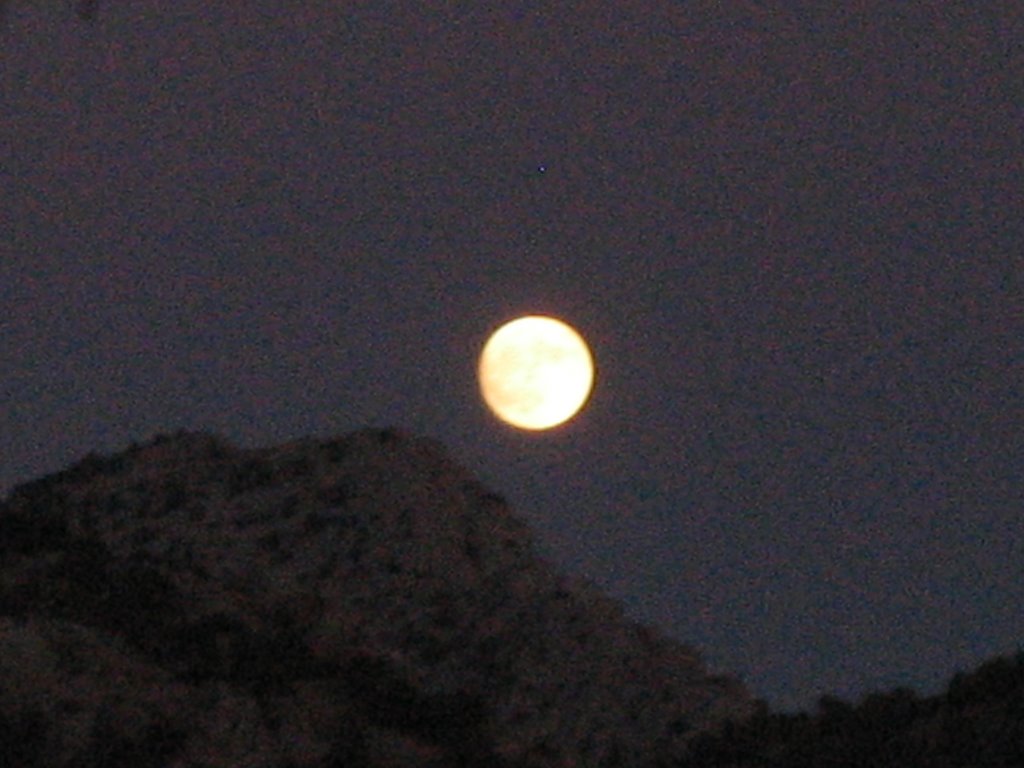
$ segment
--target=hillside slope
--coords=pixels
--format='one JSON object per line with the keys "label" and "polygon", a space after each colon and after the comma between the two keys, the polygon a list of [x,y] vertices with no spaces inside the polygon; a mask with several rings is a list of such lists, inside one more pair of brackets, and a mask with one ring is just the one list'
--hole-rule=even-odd
{"label": "hillside slope", "polygon": [[177,433],[108,457],[91,456],[61,473],[18,487],[0,507],[0,744],[14,764],[28,766],[469,766],[638,766],[682,755],[694,734],[753,711],[752,698],[736,680],[708,675],[695,652],[624,618],[619,606],[586,584],[565,579],[533,552],[529,530],[502,501],[451,460],[438,444],[387,430],[366,430],[332,441],[303,440],[268,449],[240,450],[209,434]]}

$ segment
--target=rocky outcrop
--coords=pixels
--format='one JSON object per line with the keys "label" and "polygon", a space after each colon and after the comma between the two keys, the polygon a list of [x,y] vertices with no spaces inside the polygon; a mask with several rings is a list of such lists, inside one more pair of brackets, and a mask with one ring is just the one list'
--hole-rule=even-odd
{"label": "rocky outcrop", "polygon": [[91,456],[61,473],[21,486],[0,506],[0,743],[23,766],[248,766],[637,766],[681,755],[694,735],[754,709],[750,697],[738,681],[708,675],[695,652],[624,618],[619,606],[586,584],[564,578],[534,553],[529,530],[500,499],[453,462],[438,444],[389,430],[365,430],[334,441],[304,440],[264,450],[240,450],[208,434],[179,433],[107,457]]}

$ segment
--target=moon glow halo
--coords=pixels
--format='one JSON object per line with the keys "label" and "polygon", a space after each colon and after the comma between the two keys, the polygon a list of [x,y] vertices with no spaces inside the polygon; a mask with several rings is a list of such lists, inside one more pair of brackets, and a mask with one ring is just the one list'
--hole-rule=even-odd
{"label": "moon glow halo", "polygon": [[478,376],[482,396],[487,405],[496,416],[510,425],[527,430],[545,430],[569,420],[583,407],[591,392],[594,376],[594,362],[588,346],[578,332],[565,323],[552,317],[532,315],[518,318],[504,325],[493,333],[485,345],[479,359]]}

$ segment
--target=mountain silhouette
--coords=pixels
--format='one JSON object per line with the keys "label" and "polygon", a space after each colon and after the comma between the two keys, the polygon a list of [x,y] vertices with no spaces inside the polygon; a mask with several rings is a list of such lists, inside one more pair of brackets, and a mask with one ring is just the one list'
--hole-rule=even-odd
{"label": "mountain silhouette", "polygon": [[530,531],[504,501],[455,463],[438,443],[392,430],[365,430],[333,440],[306,439],[260,450],[242,450],[211,434],[178,432],[109,456],[91,455],[62,472],[14,488],[0,509],[0,764],[15,766],[268,766],[494,766],[648,766],[686,760],[697,737],[756,714],[757,704],[739,681],[708,673],[695,651],[624,617],[621,607],[585,582],[564,577],[534,552]]}
{"label": "mountain silhouette", "polygon": [[656,763],[661,768],[903,768],[1019,768],[1024,765],[1024,650],[1014,655],[992,658],[970,673],[956,673],[943,693],[923,698],[904,688],[868,694],[855,704],[827,695],[820,697],[816,713],[782,714],[764,710],[743,722],[732,722],[716,732],[703,734],[692,741],[686,759]]}

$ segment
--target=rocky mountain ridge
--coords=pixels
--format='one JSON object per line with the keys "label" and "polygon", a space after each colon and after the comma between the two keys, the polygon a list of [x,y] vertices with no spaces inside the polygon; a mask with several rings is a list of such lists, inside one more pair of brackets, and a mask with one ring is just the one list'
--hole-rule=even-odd
{"label": "rocky mountain ridge", "polygon": [[511,766],[640,766],[684,755],[694,735],[753,712],[752,698],[738,681],[708,674],[694,651],[625,618],[619,606],[585,583],[565,578],[534,553],[529,528],[432,441],[389,430],[364,430],[335,440],[303,440],[260,450],[240,450],[214,435],[185,432],[161,437],[110,457],[90,456],[64,472],[20,486],[0,505],[0,743],[19,744],[24,765],[292,766],[506,765]]}

